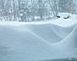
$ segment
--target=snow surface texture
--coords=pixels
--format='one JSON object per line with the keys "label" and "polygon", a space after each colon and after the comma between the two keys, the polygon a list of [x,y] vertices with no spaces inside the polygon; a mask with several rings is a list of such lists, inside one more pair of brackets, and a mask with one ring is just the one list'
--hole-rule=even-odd
{"label": "snow surface texture", "polygon": [[47,59],[45,60],[50,59],[65,58],[70,58],[72,57],[77,58],[77,27],[76,23],[77,25],[77,19],[76,21],[77,17],[74,15],[70,15],[72,16],[68,19],[64,19],[62,18],[56,19],[52,21],[38,22],[25,23],[21,22],[23,23],[19,22],[21,23],[17,22],[0,22],[0,61],[41,61]]}

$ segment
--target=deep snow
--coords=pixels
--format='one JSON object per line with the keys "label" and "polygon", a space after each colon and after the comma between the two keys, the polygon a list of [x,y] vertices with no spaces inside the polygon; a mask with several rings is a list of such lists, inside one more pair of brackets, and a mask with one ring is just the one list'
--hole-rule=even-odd
{"label": "deep snow", "polygon": [[[77,16],[75,15],[70,14],[72,15],[70,15],[71,17],[67,19],[63,19],[63,17],[54,20],[54,18],[52,21],[48,21],[42,22],[44,21],[38,22],[31,22],[27,23],[19,22],[0,22],[0,61],[38,61],[50,59],[65,58],[73,58],[71,57],[77,58],[77,44],[76,46],[77,42],[77,19],[76,21]],[[63,15],[64,17],[65,13],[64,15],[62,14],[60,14]]]}

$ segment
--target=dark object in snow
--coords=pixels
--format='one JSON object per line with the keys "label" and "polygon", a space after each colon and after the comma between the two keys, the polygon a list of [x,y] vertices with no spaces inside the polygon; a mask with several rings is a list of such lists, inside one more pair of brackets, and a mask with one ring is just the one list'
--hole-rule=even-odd
{"label": "dark object in snow", "polygon": [[70,16],[69,16],[65,17],[63,18],[66,19],[70,18]]}
{"label": "dark object in snow", "polygon": [[60,16],[57,16],[57,18],[60,18]]}

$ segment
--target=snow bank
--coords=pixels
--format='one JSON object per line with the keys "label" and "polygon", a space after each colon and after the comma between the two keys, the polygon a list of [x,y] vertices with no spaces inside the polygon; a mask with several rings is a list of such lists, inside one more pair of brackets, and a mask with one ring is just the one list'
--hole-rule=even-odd
{"label": "snow bank", "polygon": [[[76,53],[77,49],[77,37],[76,39],[77,35],[77,25],[76,25],[77,23],[76,18],[72,19],[68,18],[70,19],[65,19],[59,18],[61,19],[56,19],[55,21],[51,21],[39,22],[34,23],[36,22],[25,23],[21,22],[20,23],[18,22],[0,22],[0,61],[36,61],[48,59],[66,58],[76,57],[77,59],[77,53],[76,55],[77,51]],[[71,24],[72,23],[74,24]]]}

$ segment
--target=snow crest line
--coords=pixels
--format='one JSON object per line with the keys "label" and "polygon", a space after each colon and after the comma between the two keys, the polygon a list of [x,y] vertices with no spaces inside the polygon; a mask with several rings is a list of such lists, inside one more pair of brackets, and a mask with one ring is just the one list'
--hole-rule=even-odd
{"label": "snow crest line", "polygon": [[52,46],[52,44],[38,35],[32,31],[30,30],[27,31],[36,37],[40,39],[39,42],[40,40],[50,46]]}

